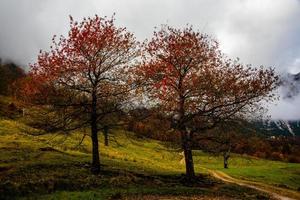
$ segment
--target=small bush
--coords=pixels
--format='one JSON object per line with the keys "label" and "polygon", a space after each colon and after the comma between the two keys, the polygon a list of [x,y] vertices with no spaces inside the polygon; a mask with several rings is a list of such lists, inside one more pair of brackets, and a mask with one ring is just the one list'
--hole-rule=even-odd
{"label": "small bush", "polygon": [[283,154],[278,152],[273,152],[271,155],[271,159],[276,160],[283,160],[284,158]]}
{"label": "small bush", "polygon": [[288,157],[288,162],[293,163],[300,163],[300,157],[299,156],[291,155],[289,156]]}

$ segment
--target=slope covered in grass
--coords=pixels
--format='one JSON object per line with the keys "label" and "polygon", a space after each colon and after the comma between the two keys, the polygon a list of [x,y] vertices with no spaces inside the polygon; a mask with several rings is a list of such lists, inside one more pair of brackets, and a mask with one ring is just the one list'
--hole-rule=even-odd
{"label": "slope covered in grass", "polygon": [[[91,151],[90,137],[86,137],[80,145],[79,144],[82,139],[82,132],[75,132],[71,135],[55,134],[40,136],[32,136],[28,134],[39,132],[16,120],[0,119],[0,191],[1,197],[14,198],[23,196],[41,199],[62,199],[69,195],[73,199],[107,199],[108,197],[148,195],[182,195],[221,196],[246,199],[254,199],[258,196],[264,195],[256,191],[229,184],[224,184],[212,179],[209,175],[202,175],[202,182],[192,186],[187,186],[182,175],[184,171],[184,166],[182,162],[182,155],[179,150],[169,147],[165,144],[154,140],[136,138],[133,133],[117,130],[111,131],[110,144],[107,148],[103,143],[103,138],[100,134],[100,145],[102,172],[99,176],[91,175],[90,171]],[[206,172],[202,167],[217,169],[221,168],[221,158],[210,157],[200,152],[195,152],[196,172]],[[235,170],[234,158],[231,162],[232,174],[239,175]],[[240,177],[252,178],[246,174],[241,171]],[[238,158],[237,164],[243,163],[245,158]],[[277,164],[271,171],[281,170]],[[273,184],[280,184],[281,180],[277,179]],[[291,164],[281,163],[280,168]],[[296,188],[298,183],[289,187]],[[266,163],[270,161],[257,161]],[[250,161],[256,166],[254,161]]]}
{"label": "slope covered in grass", "polygon": [[229,169],[223,169],[223,158],[220,156],[208,156],[207,154],[200,152],[195,152],[195,162],[208,169],[220,170],[236,178],[248,180],[261,182],[281,187],[285,187],[290,189],[297,190],[300,188],[300,163],[287,163],[283,162],[266,160],[248,156],[243,156],[236,154],[232,154],[229,160]]}

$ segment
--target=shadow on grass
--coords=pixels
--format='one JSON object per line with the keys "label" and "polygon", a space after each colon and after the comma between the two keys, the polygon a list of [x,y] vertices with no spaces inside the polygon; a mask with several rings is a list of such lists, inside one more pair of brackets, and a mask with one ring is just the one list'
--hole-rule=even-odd
{"label": "shadow on grass", "polygon": [[75,162],[73,163],[65,163],[47,164],[43,163],[32,165],[28,165],[10,170],[5,176],[1,176],[0,189],[0,199],[14,199],[22,197],[28,199],[64,199],[64,195],[71,195],[69,199],[80,199],[84,198],[91,199],[120,199],[132,196],[155,195],[182,195],[186,196],[195,195],[213,195],[228,196],[242,198],[260,195],[267,198],[267,196],[264,196],[248,189],[243,189],[238,186],[230,185],[222,183],[213,179],[207,175],[200,175],[192,182],[188,182],[183,175],[179,174],[169,175],[151,175],[124,170],[118,169],[110,169],[109,166],[102,165],[102,170],[100,175],[92,175],[89,170],[91,165],[86,162]]}

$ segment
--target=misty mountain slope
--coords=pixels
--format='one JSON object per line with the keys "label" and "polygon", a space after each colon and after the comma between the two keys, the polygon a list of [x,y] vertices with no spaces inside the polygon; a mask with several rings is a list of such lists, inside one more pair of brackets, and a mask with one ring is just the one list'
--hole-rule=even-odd
{"label": "misty mountain slope", "polygon": [[[280,100],[278,106],[272,108],[276,115],[270,116],[278,119],[275,119],[258,121],[254,122],[254,125],[257,130],[268,135],[275,135],[296,136],[300,136],[300,119],[297,114],[295,115],[297,107],[293,106],[291,109],[290,105],[297,105],[299,101],[300,93],[300,72],[296,74],[292,74],[288,73],[281,75],[280,85],[279,90]],[[285,118],[290,118],[289,120]]]}
{"label": "misty mountain slope", "polygon": [[254,122],[254,124],[257,130],[268,135],[272,135],[277,136],[275,135],[294,136],[300,136],[300,120],[296,121],[276,120],[271,120],[267,121],[260,121]]}

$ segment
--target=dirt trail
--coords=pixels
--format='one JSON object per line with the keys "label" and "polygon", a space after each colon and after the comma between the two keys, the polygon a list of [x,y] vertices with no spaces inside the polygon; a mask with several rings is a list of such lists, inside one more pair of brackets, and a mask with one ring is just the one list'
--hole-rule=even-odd
{"label": "dirt trail", "polygon": [[210,174],[214,176],[216,178],[222,180],[222,181],[236,184],[246,187],[251,188],[267,193],[276,199],[281,200],[300,200],[300,193],[295,191],[290,190],[277,187],[268,185],[261,183],[250,181],[242,180],[234,178],[220,171],[218,171],[208,170]]}

